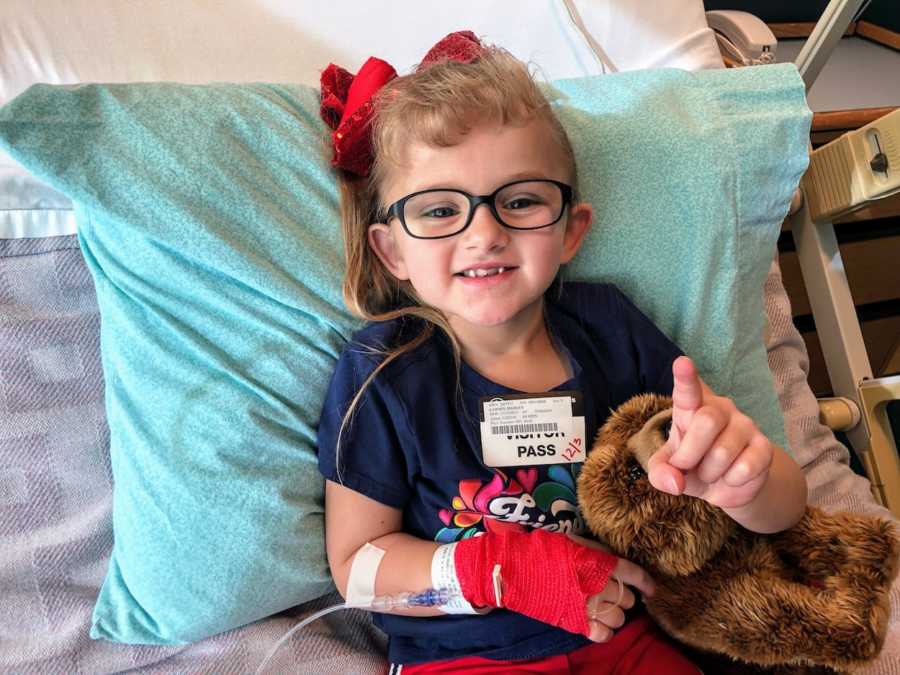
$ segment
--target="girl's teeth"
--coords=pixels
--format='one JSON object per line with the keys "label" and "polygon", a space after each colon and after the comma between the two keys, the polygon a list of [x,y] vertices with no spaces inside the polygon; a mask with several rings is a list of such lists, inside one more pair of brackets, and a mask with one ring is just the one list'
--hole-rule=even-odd
{"label": "girl's teeth", "polygon": [[464,271],[464,275],[471,278],[478,278],[496,275],[504,272],[506,268],[502,267],[497,268],[487,269],[472,269]]}

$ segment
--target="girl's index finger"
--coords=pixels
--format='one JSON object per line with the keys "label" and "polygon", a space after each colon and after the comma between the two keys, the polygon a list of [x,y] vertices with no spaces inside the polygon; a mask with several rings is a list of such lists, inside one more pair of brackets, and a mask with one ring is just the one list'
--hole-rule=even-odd
{"label": "girl's index finger", "polygon": [[695,411],[701,407],[703,400],[703,388],[696,367],[690,358],[685,356],[680,356],[672,363],[672,368],[674,384],[672,397],[675,414]]}

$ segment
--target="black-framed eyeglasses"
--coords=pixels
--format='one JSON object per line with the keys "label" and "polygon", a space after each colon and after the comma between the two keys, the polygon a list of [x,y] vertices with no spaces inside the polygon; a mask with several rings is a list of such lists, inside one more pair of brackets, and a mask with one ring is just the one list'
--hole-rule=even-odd
{"label": "black-framed eyeglasses", "polygon": [[397,217],[406,232],[412,237],[422,239],[436,239],[449,237],[460,233],[471,224],[475,211],[479,205],[486,204],[497,221],[507,228],[522,230],[532,230],[548,227],[558,222],[572,199],[572,189],[570,185],[549,179],[518,180],[504,185],[488,195],[474,196],[462,190],[446,188],[435,188],[412,193],[390,205],[386,211],[385,223],[392,217]]}

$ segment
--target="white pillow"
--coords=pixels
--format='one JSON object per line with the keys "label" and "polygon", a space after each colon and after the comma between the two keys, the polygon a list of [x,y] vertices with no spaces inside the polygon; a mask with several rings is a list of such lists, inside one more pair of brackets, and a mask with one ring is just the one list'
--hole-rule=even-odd
{"label": "white pillow", "polygon": [[[539,79],[554,80],[601,73],[598,61],[570,19],[563,1],[550,2],[498,0],[391,0],[388,12],[380,2],[333,3],[309,0],[73,0],[64,2],[4,0],[0,3],[0,106],[34,83],[71,84],[84,82],[178,81],[187,83],[256,81],[301,83],[317,86],[321,70],[331,61],[355,72],[370,54],[386,59],[401,73],[409,71],[436,41],[451,31],[468,29],[537,66]],[[714,36],[706,24],[702,0],[649,3],[644,0],[576,0],[575,4],[586,26],[619,71],[668,66],[692,70],[722,66]],[[21,210],[22,193],[37,194],[48,188],[0,150],[0,238],[48,236],[75,232],[70,210],[47,215],[38,209]],[[18,213],[2,204],[16,202]]]}
{"label": "white pillow", "polygon": [[[522,59],[536,61],[547,80],[595,74],[600,69],[584,39],[571,22],[563,2],[510,2],[506,0],[391,0],[389,12],[378,2],[333,3],[314,0],[224,0],[213,3],[199,0],[69,0],[65,3],[6,0],[0,4],[0,105],[35,82],[60,83],[172,80],[183,82],[236,81],[294,82],[317,85],[320,70],[332,60],[354,72],[369,55],[379,55],[404,73],[441,37],[455,30],[470,29],[488,41],[504,46]],[[706,23],[702,0],[686,0],[650,3],[645,0],[577,0],[575,4],[586,26],[620,71],[665,66],[692,70],[722,66],[714,36]]]}

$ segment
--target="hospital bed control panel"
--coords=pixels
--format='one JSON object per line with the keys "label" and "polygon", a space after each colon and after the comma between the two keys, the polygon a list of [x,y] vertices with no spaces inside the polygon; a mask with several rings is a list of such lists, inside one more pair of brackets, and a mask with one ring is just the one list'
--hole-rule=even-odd
{"label": "hospital bed control panel", "polygon": [[810,157],[810,165],[801,183],[806,201],[813,220],[817,222],[829,221],[874,201],[900,192],[900,108],[813,151]]}

